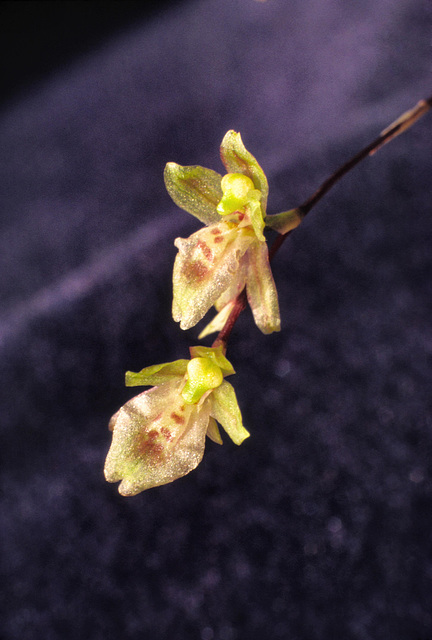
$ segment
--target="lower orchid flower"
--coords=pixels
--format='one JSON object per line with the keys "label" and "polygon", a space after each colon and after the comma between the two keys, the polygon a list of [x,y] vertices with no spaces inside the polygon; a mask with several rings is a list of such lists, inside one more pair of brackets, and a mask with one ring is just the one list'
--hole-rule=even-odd
{"label": "lower orchid flower", "polygon": [[256,160],[245,148],[238,133],[229,130],[221,143],[221,158],[228,172],[225,176],[206,168],[197,166],[183,167],[174,163],[168,163],[165,169],[165,181],[169,194],[177,204],[207,225],[186,239],[177,238],[175,244],[179,250],[173,269],[173,319],[180,322],[181,329],[189,329],[202,319],[213,304],[219,313],[201,335],[220,330],[238,294],[246,287],[247,298],[257,325],[264,334],[280,330],[280,318],[277,292],[269,262],[267,245],[263,234],[268,188],[266,176]]}
{"label": "lower orchid flower", "polygon": [[120,481],[119,492],[126,496],[134,495],[146,489],[168,483],[187,474],[197,466],[203,457],[206,435],[216,442],[222,444],[217,422],[221,425],[234,442],[239,445],[250,435],[244,427],[234,388],[223,378],[236,372],[223,353],[222,347],[211,348],[199,346],[190,348],[191,358],[148,367],[137,373],[127,372],[126,377],[126,386],[153,385],[153,387],[130,400],[112,417],[109,428],[113,431],[112,442],[105,463],[105,477],[110,482]]}

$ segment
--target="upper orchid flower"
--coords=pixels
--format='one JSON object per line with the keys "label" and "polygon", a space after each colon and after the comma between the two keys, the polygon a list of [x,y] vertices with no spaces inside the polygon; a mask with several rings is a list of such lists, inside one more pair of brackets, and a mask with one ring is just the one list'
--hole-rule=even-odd
{"label": "upper orchid flower", "polygon": [[181,329],[192,328],[214,304],[219,313],[202,333],[200,337],[223,327],[238,294],[246,285],[247,298],[257,325],[264,334],[280,330],[280,319],[277,293],[269,262],[267,245],[263,234],[268,190],[266,176],[256,160],[244,147],[239,133],[230,130],[223,139],[220,150],[222,161],[228,172],[225,176],[200,166],[183,167],[174,163],[167,163],[165,170],[165,183],[168,191],[175,203],[207,225],[186,239],[177,238],[175,244],[179,250],[174,266],[173,277],[173,319],[180,322]]}
{"label": "upper orchid flower", "polygon": [[127,402],[111,419],[110,428],[113,432],[112,443],[105,462],[105,477],[110,482],[121,481],[119,492],[126,496],[134,495],[146,489],[168,483],[188,473],[198,465],[203,456],[206,435],[221,445],[222,441],[216,421],[217,420],[237,445],[250,435],[244,426],[233,386],[223,378],[236,372],[224,355],[221,347],[211,348],[197,346],[190,349],[191,358],[147,367],[138,373],[126,372],[126,386],[156,385]]}

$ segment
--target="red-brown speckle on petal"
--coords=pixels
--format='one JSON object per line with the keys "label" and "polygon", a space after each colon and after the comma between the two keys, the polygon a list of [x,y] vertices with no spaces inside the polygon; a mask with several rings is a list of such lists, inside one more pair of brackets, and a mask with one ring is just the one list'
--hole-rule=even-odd
{"label": "red-brown speckle on petal", "polygon": [[203,240],[199,240],[197,244],[197,245],[201,250],[203,254],[208,261],[212,261],[213,259],[213,254],[210,248]]}
{"label": "red-brown speckle on petal", "polygon": [[199,261],[192,262],[186,262],[182,270],[185,277],[188,282],[193,282],[196,280],[201,281],[206,277],[210,270],[203,262]]}
{"label": "red-brown speckle on petal", "polygon": [[178,424],[183,424],[185,423],[185,419],[184,416],[182,416],[174,412],[172,412],[170,417]]}
{"label": "red-brown speckle on petal", "polygon": [[152,431],[147,434],[143,434],[136,443],[135,450],[138,457],[146,458],[151,457],[155,459],[161,458],[164,448],[163,444],[155,441],[155,436],[149,434],[156,434],[156,439],[159,433],[155,431]]}
{"label": "red-brown speckle on petal", "polygon": [[173,438],[172,434],[171,433],[167,427],[162,427],[161,432],[167,441],[171,441]]}

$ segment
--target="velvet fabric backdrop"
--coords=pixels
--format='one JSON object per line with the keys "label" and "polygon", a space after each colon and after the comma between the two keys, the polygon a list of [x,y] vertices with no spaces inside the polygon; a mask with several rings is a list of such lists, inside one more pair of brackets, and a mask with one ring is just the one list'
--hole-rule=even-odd
{"label": "velvet fabric backdrop", "polygon": [[222,172],[217,149],[226,130],[235,128],[266,171],[270,183],[269,214],[300,204],[327,175],[419,99],[430,95],[432,4],[427,0],[187,0],[143,20],[76,59],[3,106],[0,125],[1,217],[0,243],[1,581],[1,640],[148,640],[333,640],[429,640],[432,636],[432,392],[432,115],[353,171],[315,208],[284,245],[273,264],[281,305],[282,332],[261,336],[247,311],[236,325],[227,353],[238,374],[232,378],[251,437],[238,448],[226,437],[223,448],[209,441],[201,466],[180,481],[125,499],[102,476],[110,438],[108,418],[138,390],[124,388],[124,371],[188,356],[188,347],[197,343],[198,327],[183,333],[171,319],[171,270],[176,251],[172,241],[199,228],[197,221],[173,205],[162,184],[164,163],[201,164]]}

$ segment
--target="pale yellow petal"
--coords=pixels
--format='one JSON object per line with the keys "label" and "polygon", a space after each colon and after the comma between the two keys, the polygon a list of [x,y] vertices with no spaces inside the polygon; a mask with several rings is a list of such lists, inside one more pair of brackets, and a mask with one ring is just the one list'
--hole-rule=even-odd
{"label": "pale yellow petal", "polygon": [[247,255],[248,269],[246,287],[248,301],[252,311],[256,325],[265,335],[276,331],[280,331],[280,316],[277,291],[269,263],[267,244],[256,241],[248,250]]}
{"label": "pale yellow petal", "polygon": [[199,405],[186,405],[180,394],[182,381],[169,382],[149,390],[137,396],[124,405],[112,419],[113,434],[112,443],[105,462],[105,477],[110,482],[121,481],[119,492],[123,495],[134,495],[146,489],[168,483],[188,473],[198,465],[204,453],[205,437],[209,421],[210,403],[208,399]]}
{"label": "pale yellow petal", "polygon": [[176,238],[175,244],[179,250],[174,264],[173,275],[173,317],[175,321],[179,321],[181,329],[188,329],[194,326],[205,314],[227,288],[239,268],[239,261],[254,240],[254,233],[250,228],[239,229],[233,222],[221,222],[216,225],[212,225],[193,234],[187,239]]}
{"label": "pale yellow petal", "polygon": [[234,301],[244,288],[246,283],[247,271],[247,260],[242,259],[237,270],[235,275],[231,280],[229,286],[218,298],[215,303],[215,307],[217,311],[221,311],[227,304]]}

